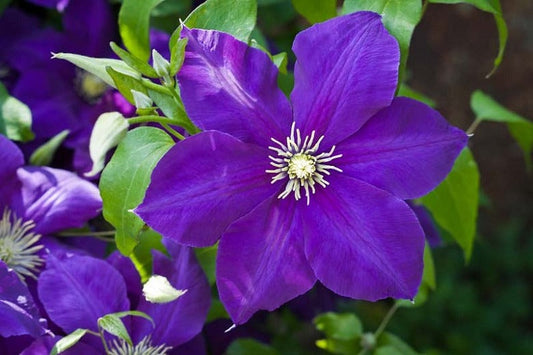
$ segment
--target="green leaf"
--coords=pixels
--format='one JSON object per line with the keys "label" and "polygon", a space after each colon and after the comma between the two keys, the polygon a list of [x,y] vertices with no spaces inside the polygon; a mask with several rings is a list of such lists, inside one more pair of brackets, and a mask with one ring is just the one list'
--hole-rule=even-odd
{"label": "green leaf", "polygon": [[140,233],[143,229],[145,223],[131,211],[142,202],[146,190],[149,184],[152,171],[159,160],[174,144],[172,138],[162,130],[151,127],[139,127],[127,133],[126,137],[119,145],[112,158],[102,173],[100,181],[100,189],[103,201],[103,214],[105,219],[114,226],[117,232],[115,241],[120,252],[128,257],[139,242]]}
{"label": "green leaf", "polygon": [[125,50],[120,47],[114,42],[110,42],[110,46],[114,53],[134,70],[142,74],[147,77],[154,78],[158,78],[158,76],[154,69],[145,61],[141,60]]}
{"label": "green leaf", "polygon": [[172,48],[170,48],[171,57],[170,58],[170,75],[175,76],[182,66],[184,61],[186,44],[188,43],[188,38],[182,38],[184,39],[179,39],[173,43]]}
{"label": "green leaf", "polygon": [[131,311],[125,311],[113,313],[111,314],[117,317],[122,318],[128,316],[134,316],[141,317],[146,319],[152,323],[153,327],[155,327],[155,323],[151,317],[147,314],[143,312],[134,310],[129,310]]}
{"label": "green leaf", "polygon": [[147,93],[146,89],[143,85],[140,80],[136,78],[126,74],[124,74],[115,70],[111,67],[107,67],[106,70],[107,72],[113,80],[115,86],[128,102],[132,104],[136,104],[131,91],[132,89],[141,92],[145,94]]}
{"label": "green leaf", "polygon": [[226,352],[227,355],[251,355],[249,354],[258,355],[279,355],[279,353],[273,348],[268,345],[259,342],[251,338],[239,338],[231,343]]}
{"label": "green leaf", "polygon": [[478,90],[471,95],[471,107],[476,115],[476,120],[480,121],[490,121],[506,123],[511,134],[523,151],[526,165],[530,172],[532,169],[531,154],[533,150],[533,122],[505,108],[488,95]]}
{"label": "green leaf", "polygon": [[17,99],[9,95],[4,85],[0,82],[0,133],[12,140],[26,142],[33,139],[34,135],[31,129],[32,119],[32,115],[30,110],[27,105],[26,105]]}
{"label": "green leaf", "polygon": [[408,97],[424,103],[428,105],[429,106],[434,108],[436,105],[435,101],[430,98],[419,92],[414,90],[406,84],[402,83],[399,88],[398,92],[398,96]]}
{"label": "green leaf", "polygon": [[419,0],[345,0],[343,6],[342,13],[345,14],[357,11],[372,11],[380,14],[384,25],[387,29],[397,40],[399,44],[401,56],[399,74],[399,83],[401,83],[405,71],[411,37],[416,26],[420,21],[422,14],[422,2]]}
{"label": "green leaf", "polygon": [[377,345],[376,354],[385,355],[418,355],[418,353],[414,350],[400,338],[388,332],[382,333],[377,340]]}
{"label": "green leaf", "polygon": [[153,257],[152,250],[158,250],[164,253],[168,253],[162,243],[162,239],[161,235],[151,229],[142,228],[138,234],[138,243],[134,248],[133,252],[129,256],[139,273],[141,278],[141,282],[146,282],[152,274]]}
{"label": "green leaf", "polygon": [[133,55],[143,61],[148,61],[150,54],[149,31],[149,25],[150,15],[153,8],[164,0],[124,0],[120,9],[118,19],[119,29],[120,35],[125,46]]}
{"label": "green leaf", "polygon": [[292,0],[292,3],[297,12],[303,16],[311,23],[322,22],[336,16],[336,0]]}
{"label": "green leaf", "polygon": [[499,0],[428,0],[429,3],[452,4],[464,3],[472,5],[483,11],[493,14],[497,26],[499,41],[499,47],[497,56],[494,60],[494,64],[492,70],[487,74],[487,78],[491,76],[497,69],[501,63],[505,51],[508,35],[508,31],[507,26],[502,14],[500,2]]}
{"label": "green leaf", "polygon": [[90,156],[93,164],[91,170],[83,175],[90,177],[94,176],[101,172],[104,167],[107,153],[113,148],[119,144],[126,135],[129,125],[126,119],[118,112],[108,112],[100,115],[97,119],[91,133],[89,148]]}
{"label": "green leaf", "polygon": [[184,109],[182,102],[178,102],[175,98],[170,95],[166,95],[161,93],[157,91],[148,89],[148,94],[154,102],[161,110],[165,116],[175,121],[174,124],[180,126],[184,128],[191,134],[199,132],[199,129],[191,122]]}
{"label": "green leaf", "polygon": [[122,339],[126,341],[129,345],[133,345],[130,337],[126,328],[124,324],[120,318],[114,314],[108,314],[99,318],[97,322],[99,327],[100,327],[109,333]]}
{"label": "green leaf", "polygon": [[435,273],[434,264],[432,256],[431,249],[428,243],[426,241],[423,258],[424,262],[424,266],[421,284],[417,294],[412,303],[410,300],[400,299],[396,301],[401,307],[416,307],[420,306],[425,303],[428,296],[429,290],[435,290],[436,286],[436,280]]}
{"label": "green leaf", "polygon": [[470,259],[474,239],[476,231],[476,224],[479,200],[479,173],[477,165],[469,149],[465,148],[458,157],[450,173],[446,178],[438,187],[422,198],[420,200],[424,205],[432,214],[436,222],[451,235],[454,240],[462,247],[466,260]]}
{"label": "green leaf", "polygon": [[361,335],[363,330],[360,320],[352,313],[337,313],[329,312],[316,316],[313,321],[317,329],[325,333],[328,338],[347,340],[353,339]]}
{"label": "green leaf", "polygon": [[142,77],[140,74],[131,68],[124,62],[120,60],[103,58],[96,58],[90,57],[69,53],[58,53],[53,55],[52,59],[62,59],[70,62],[80,68],[96,76],[112,87],[116,88],[114,81],[108,73],[106,68],[110,67],[119,72],[133,77],[138,79]]}
{"label": "green leaf", "polygon": [[79,328],[57,341],[51,350],[50,355],[55,355],[65,351],[75,345],[89,330]]}
{"label": "green leaf", "polygon": [[211,286],[215,284],[216,260],[217,253],[218,247],[218,242],[217,244],[207,247],[201,248],[196,248],[194,249],[196,257],[203,270],[207,277],[208,281]]}
{"label": "green leaf", "polygon": [[190,28],[211,29],[226,32],[232,35],[241,41],[248,42],[250,35],[255,26],[257,14],[257,0],[240,0],[237,6],[234,0],[207,0],[193,11],[185,20],[185,25]]}
{"label": "green leaf", "polygon": [[9,4],[11,0],[0,0],[0,15],[2,14],[5,9]]}
{"label": "green leaf", "polygon": [[29,162],[31,165],[40,166],[44,166],[50,164],[56,151],[70,132],[69,130],[64,130],[53,137],[48,141],[35,150],[30,157]]}

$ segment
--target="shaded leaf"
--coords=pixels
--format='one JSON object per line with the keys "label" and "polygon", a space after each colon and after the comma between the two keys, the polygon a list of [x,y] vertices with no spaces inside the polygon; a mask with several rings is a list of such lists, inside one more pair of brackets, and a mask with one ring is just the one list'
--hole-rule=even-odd
{"label": "shaded leaf", "polygon": [[111,67],[107,67],[106,70],[109,75],[113,79],[114,85],[129,103],[136,104],[132,94],[131,89],[146,94],[146,90],[139,79],[115,70]]}
{"label": "shaded leaf", "polygon": [[435,101],[423,94],[413,89],[406,84],[402,83],[399,88],[397,95],[399,96],[408,97],[424,103],[429,106],[434,108],[437,106],[436,105]]}
{"label": "shaded leaf", "polygon": [[151,127],[140,127],[127,133],[126,137],[119,145],[112,158],[102,173],[100,181],[100,188],[103,201],[103,212],[105,219],[115,227],[117,232],[115,241],[120,252],[128,257],[139,242],[140,235],[145,223],[131,211],[143,200],[146,189],[150,181],[150,177],[153,169],[162,156],[167,152],[174,143],[171,137],[162,130]]}
{"label": "shaded leaf", "polygon": [[376,354],[387,355],[418,355],[418,353],[414,350],[400,338],[388,332],[382,333],[377,340],[377,348],[375,352]]}
{"label": "shaded leaf", "polygon": [[310,23],[314,23],[321,22],[327,20],[336,16],[336,0],[292,0],[292,3],[297,12],[306,18]]}
{"label": "shaded leaf", "polygon": [[124,324],[120,318],[114,314],[108,314],[98,319],[98,325],[103,329],[109,333],[122,339],[128,343],[128,344],[132,345],[131,338]]}
{"label": "shaded leaf", "polygon": [[157,91],[148,89],[148,94],[149,96],[163,113],[167,117],[175,121],[174,124],[184,128],[191,134],[199,132],[199,130],[190,120],[186,113],[182,102],[178,102],[169,92],[168,96]]}
{"label": "shaded leaf", "polygon": [[476,231],[476,226],[479,198],[479,172],[475,161],[469,149],[465,148],[456,160],[451,172],[441,184],[428,194],[420,199],[422,203],[431,213],[438,224],[449,233],[452,237],[462,248],[467,262],[470,258],[474,239]]}
{"label": "shaded leaf", "polygon": [[141,60],[125,50],[120,47],[114,42],[110,42],[110,46],[114,53],[134,70],[141,73],[145,76],[152,78],[158,78],[158,76],[154,69],[145,61]]}
{"label": "shaded leaf", "polygon": [[206,247],[202,248],[196,248],[194,249],[196,257],[199,263],[207,277],[208,281],[211,286],[215,284],[216,263],[216,259],[218,248],[218,242],[211,246]]}
{"label": "shaded leaf", "polygon": [[35,150],[30,157],[29,161],[30,165],[43,166],[50,164],[56,151],[70,132],[69,130],[64,130],[53,137],[48,141]]}
{"label": "shaded leaf", "polygon": [[257,355],[279,355],[279,353],[273,348],[268,345],[259,342],[251,338],[239,338],[231,343],[226,352],[227,355],[248,355],[252,354]]}

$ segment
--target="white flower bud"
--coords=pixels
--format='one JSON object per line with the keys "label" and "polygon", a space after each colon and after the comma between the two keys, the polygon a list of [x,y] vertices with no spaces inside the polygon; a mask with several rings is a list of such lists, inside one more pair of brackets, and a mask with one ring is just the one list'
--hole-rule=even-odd
{"label": "white flower bud", "polygon": [[144,284],[142,292],[146,300],[152,303],[167,303],[175,300],[180,297],[188,291],[186,290],[178,290],[173,287],[170,283],[166,277],[159,275],[152,275],[146,283]]}
{"label": "white flower bud", "polygon": [[164,82],[168,84],[173,82],[170,76],[170,63],[155,49],[153,49],[152,52],[153,67],[156,72],[160,78],[162,78]]}

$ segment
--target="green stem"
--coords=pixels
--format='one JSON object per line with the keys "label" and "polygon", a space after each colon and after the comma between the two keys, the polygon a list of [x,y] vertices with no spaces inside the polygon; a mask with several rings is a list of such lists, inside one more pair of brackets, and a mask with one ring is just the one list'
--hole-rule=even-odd
{"label": "green stem", "polygon": [[471,135],[473,134],[475,130],[482,121],[482,119],[480,118],[476,118],[467,130],[466,133],[467,135]]}
{"label": "green stem", "polygon": [[147,79],[143,79],[142,82],[143,85],[147,88],[151,90],[156,91],[162,94],[168,94],[168,92],[167,88],[161,85],[156,84],[151,81]]}
{"label": "green stem", "polygon": [[181,134],[169,126],[168,124],[160,122],[161,125],[170,133],[180,140],[182,140],[186,138]]}
{"label": "green stem", "polygon": [[168,118],[155,115],[148,115],[144,116],[138,116],[127,119],[128,123],[133,124],[155,122],[163,124],[174,124],[175,122],[171,119]]}
{"label": "green stem", "polygon": [[115,236],[113,235],[117,232],[113,230],[114,231],[110,231],[88,232],[68,232],[58,233],[59,236],[66,237],[82,237],[103,236]]}
{"label": "green stem", "polygon": [[380,336],[387,326],[392,317],[396,311],[399,307],[399,303],[395,302],[393,306],[391,307],[378,328],[374,333],[374,336],[376,340],[377,340],[379,336]]}
{"label": "green stem", "polygon": [[109,349],[105,340],[105,338],[104,333],[100,326],[98,326],[99,330],[100,337],[104,346],[105,352],[107,354],[109,354]]}
{"label": "green stem", "polygon": [[424,1],[421,14],[421,17],[423,17],[426,11],[429,4],[429,1],[427,0],[425,1]]}

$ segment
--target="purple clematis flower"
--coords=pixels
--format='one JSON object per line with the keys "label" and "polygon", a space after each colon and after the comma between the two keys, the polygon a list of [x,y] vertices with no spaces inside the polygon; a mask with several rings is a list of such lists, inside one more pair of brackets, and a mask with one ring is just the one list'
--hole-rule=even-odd
{"label": "purple clematis flower", "polygon": [[182,36],[188,38],[185,61],[178,78],[185,107],[191,119],[203,132],[177,143],[156,166],[144,200],[135,211],[146,223],[166,237],[191,246],[208,246],[220,239],[217,260],[217,284],[221,299],[235,324],[245,323],[258,309],[272,310],[310,289],[317,280],[339,295],[372,301],[388,297],[411,299],[416,295],[423,269],[424,234],[416,217],[404,200],[422,196],[437,186],[451,170],[454,160],[468,141],[465,133],[449,125],[441,115],[426,105],[410,99],[394,97],[398,77],[399,51],[397,42],[385,29],[378,14],[360,11],[315,25],[297,35],[293,47],[296,56],[295,83],[290,103],[276,85],[277,70],[266,54],[222,32],[183,29]]}
{"label": "purple clematis flower", "polygon": [[[42,272],[38,282],[39,297],[52,321],[58,325],[64,332],[69,333],[78,328],[84,328],[96,331],[98,318],[110,313],[135,309],[149,315],[155,323],[155,327],[147,320],[139,317],[125,318],[125,324],[138,353],[144,353],[158,348],[160,352],[152,352],[161,355],[163,350],[174,348],[178,354],[180,348],[195,337],[201,330],[210,305],[210,290],[207,280],[191,249],[167,240],[166,245],[170,258],[157,251],[153,252],[153,273],[166,277],[175,288],[188,290],[185,294],[176,300],[165,304],[155,304],[147,302],[140,294],[140,277],[129,259],[115,253],[106,261],[86,256],[65,256],[61,258],[50,255],[46,270]],[[93,353],[104,353],[99,339],[86,335],[83,346],[93,346]],[[110,347],[116,349],[126,345],[116,341],[110,341]],[[200,345],[200,350],[191,353],[199,354],[203,352],[201,343],[192,342],[196,346]],[[49,348],[53,347],[53,342],[47,341]],[[44,346],[42,338],[37,345]],[[134,353],[117,351],[113,353]]]}
{"label": "purple clematis flower", "polygon": [[[64,229],[80,227],[99,213],[102,204],[97,187],[70,172],[57,169],[38,167],[24,167],[22,153],[14,143],[0,135],[0,194],[0,318],[2,322],[0,329],[0,342],[24,344],[45,331],[45,327],[32,294],[34,284],[28,282],[37,277],[45,261],[44,248],[64,253],[75,250],[54,240],[50,235]],[[15,339],[11,342],[12,337],[29,335],[22,339]]]}

